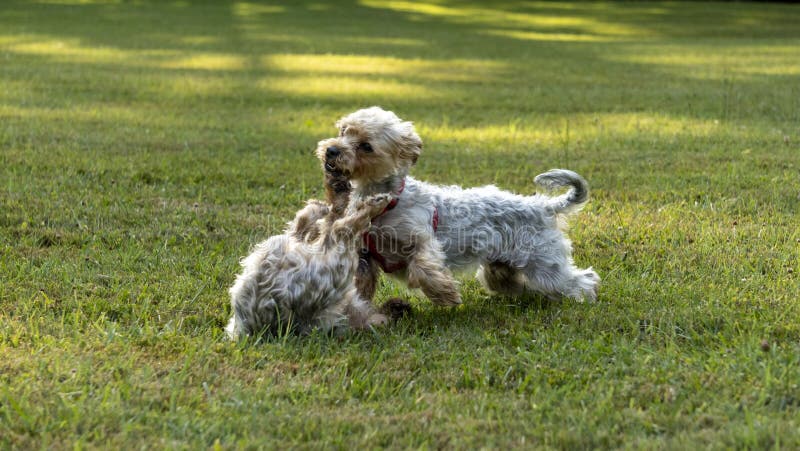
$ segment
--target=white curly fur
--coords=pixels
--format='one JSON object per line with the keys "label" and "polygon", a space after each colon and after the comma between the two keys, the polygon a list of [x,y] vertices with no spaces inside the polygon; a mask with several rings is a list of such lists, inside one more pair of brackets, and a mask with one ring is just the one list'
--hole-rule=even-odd
{"label": "white curly fur", "polygon": [[[556,197],[539,194],[528,196],[517,195],[492,186],[464,189],[458,186],[439,186],[419,181],[407,175],[422,150],[422,142],[410,122],[403,121],[390,111],[372,107],[348,115],[338,122],[339,137],[321,141],[316,152],[325,165],[342,170],[351,180],[353,187],[351,201],[380,192],[394,192],[398,200],[397,207],[374,219],[370,231],[379,253],[389,265],[406,263],[408,267],[393,274],[407,281],[411,288],[420,288],[435,304],[456,305],[461,303],[458,285],[449,270],[478,268],[477,276],[484,286],[494,292],[515,295],[530,291],[541,293],[550,298],[596,299],[600,278],[591,268],[579,269],[573,264],[571,243],[564,231],[566,215],[579,209],[588,198],[588,187],[584,179],[572,171],[558,169],[539,175],[535,181],[546,188],[571,187],[567,193]],[[438,216],[438,227],[434,230],[433,223],[434,211]]]}

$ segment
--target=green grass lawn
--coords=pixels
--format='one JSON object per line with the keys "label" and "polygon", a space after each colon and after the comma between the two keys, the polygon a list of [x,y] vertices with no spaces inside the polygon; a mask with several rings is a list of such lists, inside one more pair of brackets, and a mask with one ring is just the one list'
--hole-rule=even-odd
{"label": "green grass lawn", "polygon": [[[650,448],[800,447],[800,7],[791,5],[732,3],[574,3],[454,1],[120,2],[54,0],[34,2],[4,1],[0,7],[0,448],[379,448],[631,447]],[[463,306],[443,310],[391,280],[384,280],[377,298],[409,297],[416,313],[388,329],[333,338],[317,335],[251,344],[226,342],[222,329],[230,313],[227,290],[250,246],[281,229],[306,199],[321,196],[322,175],[312,152],[317,141],[335,134],[334,121],[347,112],[377,104],[415,122],[426,146],[413,175],[436,183],[493,184],[521,193],[534,193],[533,176],[555,166],[576,170],[592,184],[592,199],[571,227],[577,264],[596,268],[604,280],[598,304],[490,297],[469,275],[462,276]]]}

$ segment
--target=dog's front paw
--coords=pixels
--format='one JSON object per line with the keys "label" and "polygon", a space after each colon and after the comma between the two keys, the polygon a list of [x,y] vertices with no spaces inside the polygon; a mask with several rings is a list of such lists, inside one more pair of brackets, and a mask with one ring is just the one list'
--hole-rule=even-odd
{"label": "dog's front paw", "polygon": [[370,316],[367,320],[367,326],[372,327],[378,327],[387,325],[389,323],[389,319],[383,314],[379,313],[375,313]]}
{"label": "dog's front paw", "polygon": [[380,194],[373,195],[365,199],[365,203],[371,206],[376,207],[384,207],[390,203],[392,199],[391,195],[387,193],[382,193]]}
{"label": "dog's front paw", "polygon": [[406,316],[410,316],[413,312],[412,305],[403,299],[395,297],[388,300],[380,307],[381,312],[383,313],[393,320],[397,320]]}
{"label": "dog's front paw", "polygon": [[335,172],[327,171],[325,179],[327,185],[334,193],[338,194],[347,193],[351,191],[351,187],[349,179],[341,172]]}
{"label": "dog's front paw", "polygon": [[389,194],[377,194],[364,199],[360,205],[360,209],[361,208],[369,209],[373,216],[379,214],[384,211],[386,207],[390,204],[392,200],[392,196]]}

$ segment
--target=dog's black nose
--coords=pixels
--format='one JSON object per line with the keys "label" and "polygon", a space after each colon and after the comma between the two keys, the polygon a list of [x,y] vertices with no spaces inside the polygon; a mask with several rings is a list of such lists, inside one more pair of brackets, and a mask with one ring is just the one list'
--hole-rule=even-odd
{"label": "dog's black nose", "polygon": [[326,149],[326,157],[329,158],[333,158],[339,155],[341,153],[340,152],[339,148],[335,146],[331,146]]}

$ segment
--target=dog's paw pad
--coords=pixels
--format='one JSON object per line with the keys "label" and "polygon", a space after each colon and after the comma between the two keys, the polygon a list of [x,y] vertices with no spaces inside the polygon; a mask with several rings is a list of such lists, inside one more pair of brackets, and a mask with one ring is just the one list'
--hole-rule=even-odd
{"label": "dog's paw pad", "polygon": [[382,314],[378,313],[371,315],[367,321],[368,325],[373,327],[380,326],[386,326],[389,322],[389,318]]}
{"label": "dog's paw pad", "polygon": [[391,195],[387,194],[380,194],[369,197],[364,201],[369,207],[374,208],[384,208],[390,203],[392,199]]}
{"label": "dog's paw pad", "polygon": [[381,311],[393,320],[397,320],[406,316],[410,316],[413,312],[411,305],[403,299],[399,298],[391,298],[384,303],[381,307]]}
{"label": "dog's paw pad", "polygon": [[381,194],[377,194],[372,196],[367,199],[367,202],[374,205],[391,201],[391,195],[387,193],[383,193]]}

